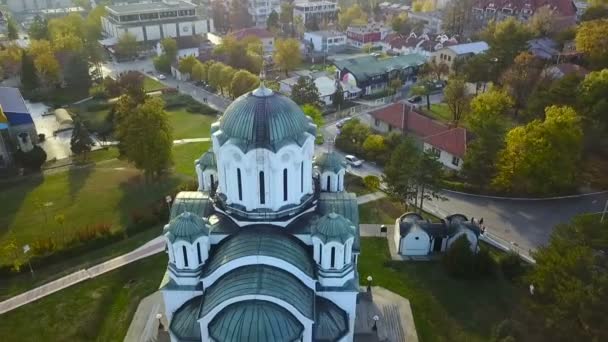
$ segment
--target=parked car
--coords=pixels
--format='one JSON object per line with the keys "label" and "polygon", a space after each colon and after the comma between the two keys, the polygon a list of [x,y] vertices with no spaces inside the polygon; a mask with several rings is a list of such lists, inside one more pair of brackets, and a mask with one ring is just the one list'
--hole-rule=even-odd
{"label": "parked car", "polygon": [[346,155],[345,158],[347,163],[352,166],[355,167],[359,167],[362,165],[363,161],[352,155]]}
{"label": "parked car", "polygon": [[158,79],[161,80],[165,80],[166,78],[167,77],[163,74],[159,74]]}
{"label": "parked car", "polygon": [[417,104],[421,102],[422,101],[422,97],[418,95],[409,97],[407,101],[412,104]]}
{"label": "parked car", "polygon": [[352,119],[352,118],[348,117],[350,118],[346,118],[339,120],[337,124],[336,123],[337,128],[342,128],[346,123]]}

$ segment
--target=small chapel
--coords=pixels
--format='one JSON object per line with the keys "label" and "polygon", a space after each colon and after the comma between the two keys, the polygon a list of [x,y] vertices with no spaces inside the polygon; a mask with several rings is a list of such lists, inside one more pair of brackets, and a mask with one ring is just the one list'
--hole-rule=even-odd
{"label": "small chapel", "polygon": [[161,287],[171,341],[261,342],[322,341],[353,341],[359,279],[356,267],[360,250],[359,218],[356,196],[344,189],[345,159],[336,153],[326,153],[313,160],[317,128],[293,100],[262,86],[237,98],[211,127],[212,148],[194,162],[198,180],[198,191],[180,192],[173,201],[170,219],[163,232],[167,244],[168,266]]}

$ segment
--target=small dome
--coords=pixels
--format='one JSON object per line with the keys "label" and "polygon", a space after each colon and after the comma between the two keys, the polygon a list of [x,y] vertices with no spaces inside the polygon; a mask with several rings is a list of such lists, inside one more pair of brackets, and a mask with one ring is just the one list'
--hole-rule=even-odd
{"label": "small dome", "polygon": [[191,243],[195,241],[198,237],[209,234],[208,226],[206,221],[198,216],[189,212],[184,212],[173,219],[169,222],[168,227],[164,229],[170,241],[172,242],[179,240],[187,241]]}
{"label": "small dome", "polygon": [[344,243],[350,238],[354,237],[355,233],[355,226],[347,219],[343,216],[332,212],[319,219],[313,229],[312,235],[318,237],[325,243],[331,241],[336,241]]}
{"label": "small dome", "polygon": [[217,164],[214,152],[210,150],[206,152],[195,162],[196,165],[200,165],[202,171],[209,169],[217,170]]}
{"label": "small dome", "polygon": [[231,103],[220,119],[219,127],[224,136],[221,140],[235,139],[246,148],[267,148],[274,151],[278,149],[284,144],[290,142],[295,142],[301,145],[306,138],[306,132],[315,136],[316,129],[309,118],[305,115],[297,104],[290,99],[262,86],[257,89],[241,96]]}
{"label": "small dome", "polygon": [[343,169],[346,169],[346,161],[344,157],[339,154],[335,152],[330,152],[328,153],[324,153],[316,158],[315,165],[319,168],[320,172],[329,171],[336,173]]}

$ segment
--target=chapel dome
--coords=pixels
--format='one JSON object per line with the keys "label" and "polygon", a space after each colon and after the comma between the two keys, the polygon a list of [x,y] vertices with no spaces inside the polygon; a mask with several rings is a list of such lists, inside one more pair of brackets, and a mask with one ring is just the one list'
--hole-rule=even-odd
{"label": "chapel dome", "polygon": [[261,85],[260,87],[239,97],[229,105],[220,119],[219,127],[223,134],[225,140],[235,139],[239,145],[243,145],[247,148],[266,148],[276,151],[285,144],[295,142],[301,145],[305,141],[307,132],[315,136],[315,126],[294,101]]}
{"label": "chapel dome", "polygon": [[328,171],[335,173],[337,173],[341,170],[346,168],[346,161],[344,157],[337,153],[332,151],[333,152],[324,153],[317,157],[314,164],[318,167],[321,172]]}
{"label": "chapel dome", "polygon": [[350,221],[343,216],[333,212],[330,213],[325,215],[319,219],[313,229],[312,235],[319,238],[325,243],[331,241],[336,241],[344,243],[350,238],[355,237],[355,227]]}
{"label": "chapel dome", "polygon": [[184,212],[171,220],[165,230],[166,235],[171,242],[178,240],[186,241],[192,243],[199,237],[205,235],[209,235],[209,229],[206,221],[197,215],[189,212]]}

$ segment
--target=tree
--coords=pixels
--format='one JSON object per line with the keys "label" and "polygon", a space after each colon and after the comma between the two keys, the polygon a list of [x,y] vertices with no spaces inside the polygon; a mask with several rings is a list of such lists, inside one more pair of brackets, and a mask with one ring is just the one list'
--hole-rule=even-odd
{"label": "tree", "polygon": [[207,77],[208,68],[208,64],[197,61],[197,62],[192,68],[191,77],[193,81],[198,82],[202,81],[206,81]]}
{"label": "tree", "polygon": [[337,81],[336,84],[336,89],[334,95],[333,94],[332,104],[339,109],[344,103],[344,91],[342,87],[341,82]]}
{"label": "tree", "polygon": [[442,28],[451,36],[458,35],[462,35],[471,28],[471,24],[473,24],[474,20],[471,9],[473,6],[473,0],[461,0],[459,1],[451,1],[446,4],[443,10],[443,23]]}
{"label": "tree", "polygon": [[288,72],[294,69],[301,64],[301,58],[300,45],[299,41],[295,39],[285,39],[283,40],[277,40],[276,45],[275,43],[274,60],[275,64],[282,70],[284,71],[286,76],[288,76]]}
{"label": "tree", "polygon": [[392,93],[392,94],[396,94],[403,86],[403,83],[401,79],[399,78],[393,78],[389,83],[389,87]]}
{"label": "tree", "polygon": [[551,106],[546,109],[544,121],[535,120],[524,126],[520,126],[513,129],[507,134],[505,147],[500,153],[497,165],[497,174],[493,181],[493,185],[499,190],[517,194],[552,194],[572,190],[575,184],[575,179],[580,168],[579,164],[581,156],[583,135],[580,120],[576,112],[571,107],[563,107]]}
{"label": "tree", "polygon": [[444,100],[448,107],[452,115],[452,119],[453,123],[457,126],[465,112],[468,112],[470,99],[467,93],[467,89],[465,81],[461,78],[452,78],[444,90]]}
{"label": "tree", "polygon": [[79,52],[83,49],[86,31],[85,21],[81,15],[76,13],[72,13],[64,17],[51,19],[48,24],[49,36],[51,42],[53,46],[54,51],[62,51]]}
{"label": "tree", "polygon": [[141,104],[134,106],[129,96],[125,96],[120,99],[118,104],[120,109],[116,119],[116,136],[119,140],[125,157],[139,169],[143,171],[147,179],[159,176],[168,167],[172,164],[172,128],[167,114],[164,110],[164,103],[160,97],[149,97]]}
{"label": "tree", "polygon": [[77,155],[82,157],[83,160],[86,160],[87,154],[91,149],[94,144],[93,140],[91,139],[90,134],[88,130],[81,120],[77,119],[74,124],[74,126],[70,143],[72,152]]}
{"label": "tree", "polygon": [[32,57],[27,53],[23,50],[21,61],[21,83],[23,87],[26,91],[31,91],[37,88],[39,84],[38,76],[37,75],[35,66]]}
{"label": "tree", "polygon": [[291,98],[299,105],[310,104],[316,105],[320,101],[319,96],[319,92],[312,78],[303,76],[298,78],[296,84],[292,88],[291,94]]}
{"label": "tree", "polygon": [[222,57],[221,59],[226,61],[232,67],[240,69],[246,69],[253,73],[258,73],[260,69],[262,61],[261,62],[262,44],[259,38],[255,36],[248,36],[242,39],[238,40],[232,35],[227,35],[222,41],[213,51],[214,54]]}
{"label": "tree", "polygon": [[577,97],[580,103],[581,114],[587,119],[588,125],[593,126],[605,132],[608,131],[608,69],[602,69],[604,70],[592,72],[586,76],[579,86]]}
{"label": "tree", "polygon": [[289,25],[287,24],[293,23],[293,8],[294,8],[293,4],[292,4],[288,2],[281,2],[280,7],[281,9],[279,18],[280,22],[284,25]]}
{"label": "tree", "polygon": [[306,104],[301,107],[301,108],[304,114],[310,117],[313,121],[313,122],[317,127],[317,137],[322,137],[322,132],[321,127],[323,127],[324,123],[324,119],[322,113],[318,107],[314,105],[310,104]]}
{"label": "tree", "polygon": [[372,175],[369,175],[364,177],[363,181],[367,189],[374,192],[378,191],[380,188],[380,178],[377,177]]}
{"label": "tree", "polygon": [[233,98],[238,97],[248,92],[253,90],[259,86],[260,82],[259,77],[245,70],[240,70],[235,73],[230,86],[230,92]]}
{"label": "tree", "polygon": [[585,53],[591,64],[596,68],[600,68],[608,66],[608,38],[604,32],[608,32],[608,19],[604,19],[598,20],[584,22],[579,25],[576,32],[575,42],[577,51]]}
{"label": "tree", "polygon": [[411,88],[411,93],[414,95],[425,96],[426,98],[427,106],[427,110],[430,110],[430,94],[431,96],[433,90],[431,86],[431,81],[426,78],[423,78],[415,85]]}
{"label": "tree", "polygon": [[382,180],[386,186],[386,190],[389,196],[399,201],[407,211],[409,202],[417,198],[416,184],[415,181],[416,168],[419,164],[420,153],[419,149],[411,138],[408,137],[403,140],[391,154],[384,168],[384,173]]}
{"label": "tree", "polygon": [[253,26],[252,17],[248,11],[248,1],[240,0],[230,1],[229,16],[229,21],[231,29],[236,30]]}
{"label": "tree", "polygon": [[542,71],[542,66],[535,56],[528,52],[521,52],[515,59],[513,64],[503,75],[501,79],[503,84],[514,100],[515,108],[514,114],[517,118],[518,111],[526,106],[528,98],[535,87]]}
{"label": "tree", "polygon": [[66,68],[64,74],[65,81],[68,87],[76,91],[81,91],[88,90],[91,86],[91,76],[89,72],[89,64],[86,55],[82,53],[73,56],[70,60],[69,68]]}
{"label": "tree", "polygon": [[191,55],[187,56],[187,57],[180,59],[178,67],[180,72],[180,73],[191,74],[193,70],[193,67],[198,63],[200,63],[197,58]]}
{"label": "tree", "polygon": [[533,119],[537,118],[544,119],[543,115],[546,107],[553,105],[558,105],[562,106],[566,105],[575,108],[577,105],[578,94],[573,96],[573,89],[577,90],[582,80],[582,78],[577,75],[572,74],[556,80],[549,80],[541,83],[532,93],[528,98],[524,114],[526,118]]}
{"label": "tree", "polygon": [[138,52],[138,45],[136,37],[132,33],[126,32],[120,36],[116,46],[116,53],[122,56],[127,58],[131,58],[136,56]]}
{"label": "tree", "polygon": [[415,204],[420,210],[421,213],[423,209],[424,200],[443,199],[443,198],[440,194],[443,175],[443,166],[438,160],[439,156],[437,155],[429,149],[421,153],[418,166],[417,166],[414,179],[419,195],[420,202],[418,203],[415,199]]}
{"label": "tree", "polygon": [[15,43],[9,43],[4,49],[0,49],[0,67],[3,71],[5,77],[10,77],[14,75],[18,74],[21,69],[23,50]]}
{"label": "tree", "polygon": [[10,264],[13,271],[18,272],[22,269],[21,268],[25,262],[25,259],[21,249],[18,245],[17,241],[13,237],[12,239],[7,240],[3,246],[2,251],[2,256],[4,260],[10,260]]}
{"label": "tree", "polygon": [[483,82],[483,91],[485,91],[486,83],[492,81],[498,80],[496,63],[486,54],[478,54],[467,59],[462,66],[462,72],[466,80],[471,83],[475,83],[476,87],[476,94],[477,94]]}
{"label": "tree", "polygon": [[368,20],[368,16],[362,9],[359,5],[355,5],[348,8],[343,12],[345,13],[340,12],[338,18],[339,26],[341,30],[346,30],[350,25],[355,24],[366,24]]}
{"label": "tree", "polygon": [[387,146],[385,140],[383,136],[378,134],[371,134],[363,141],[363,148],[365,152],[365,157],[370,160],[374,160],[379,162],[383,165],[386,161],[387,153]]}
{"label": "tree", "polygon": [[530,303],[532,309],[544,319],[547,328],[545,332],[548,339],[557,341],[567,335],[570,340],[589,341],[602,341],[608,339],[608,317],[605,313],[604,303],[608,302],[608,261],[604,251],[608,248],[608,221],[601,223],[596,215],[583,215],[573,218],[571,222],[557,225],[552,234],[548,244],[539,248],[534,254],[536,263],[527,278],[527,282],[534,285],[535,291]]}
{"label": "tree", "polygon": [[229,13],[225,3],[220,0],[213,0],[211,3],[211,15],[213,19],[214,25],[217,31],[223,33],[227,32],[229,28]]}
{"label": "tree", "polygon": [[279,29],[279,16],[277,12],[273,9],[269,15],[267,19],[266,25],[268,30],[271,31],[275,31]]}
{"label": "tree", "polygon": [[394,31],[400,34],[405,35],[409,34],[412,30],[413,26],[409,19],[408,20],[407,12],[406,12],[401,13],[401,14],[393,16],[390,23],[393,30]]}
{"label": "tree", "polygon": [[449,66],[443,62],[438,63],[435,59],[431,59],[430,61],[426,63],[422,66],[422,70],[419,72],[423,75],[434,78],[439,81],[444,76],[449,75]]}
{"label": "tree", "polygon": [[208,71],[208,82],[210,86],[216,89],[220,89],[221,85],[221,74],[223,69],[225,65],[222,63],[217,62],[210,65]]}
{"label": "tree", "polygon": [[364,141],[370,134],[370,128],[356,119],[351,119],[340,129],[340,133],[335,140],[335,146],[339,149],[348,153],[363,155],[364,151],[362,146]]}
{"label": "tree", "polygon": [[172,62],[176,59],[178,51],[177,41],[174,39],[169,37],[161,40],[161,46],[164,54],[166,55],[170,62]]}
{"label": "tree", "polygon": [[45,86],[49,87],[59,81],[60,73],[60,65],[52,52],[41,54],[35,57],[34,62],[35,67],[40,79]]}
{"label": "tree", "polygon": [[169,56],[165,54],[161,54],[163,55],[158,56],[153,59],[153,64],[156,70],[162,72],[166,73],[170,73],[171,71],[171,61]]}
{"label": "tree", "polygon": [[7,35],[10,41],[11,40],[15,40],[19,38],[17,22],[16,24],[15,20],[11,17],[9,17],[7,23]]}
{"label": "tree", "polygon": [[491,89],[490,91],[478,95],[472,99],[470,106],[471,109],[466,118],[469,130],[476,138],[468,144],[463,166],[462,172],[467,182],[480,188],[485,188],[495,174],[495,167],[499,153],[502,149],[504,145],[504,138],[506,131],[506,122],[505,117],[512,106],[513,102],[506,92],[496,89]]}
{"label": "tree", "polygon": [[533,34],[538,37],[542,37],[551,35],[556,32],[557,17],[554,11],[550,7],[548,4],[537,9],[534,13],[529,22],[530,29]]}
{"label": "tree", "polygon": [[145,76],[137,71],[128,71],[120,74],[117,80],[118,94],[122,95],[125,94],[132,100],[138,104],[143,103],[146,97],[144,86],[144,82]]}
{"label": "tree", "polygon": [[488,43],[490,50],[486,52],[495,65],[497,72],[500,73],[505,70],[519,53],[527,49],[527,41],[531,38],[531,34],[527,27],[516,19],[512,17],[508,17],[507,19],[499,22],[490,22],[482,33],[481,38]]}
{"label": "tree", "polygon": [[221,71],[220,82],[220,90],[223,95],[225,91],[227,93],[228,93],[230,89],[231,83],[236,71],[235,69],[229,66],[224,66]]}
{"label": "tree", "polygon": [[39,16],[41,15],[35,15],[34,19],[29,28],[28,33],[30,39],[40,40],[44,39],[48,41],[49,37],[48,20],[44,17]]}
{"label": "tree", "polygon": [[608,18],[608,8],[604,5],[593,5],[589,7],[588,7],[581,17],[581,21],[589,21]]}

